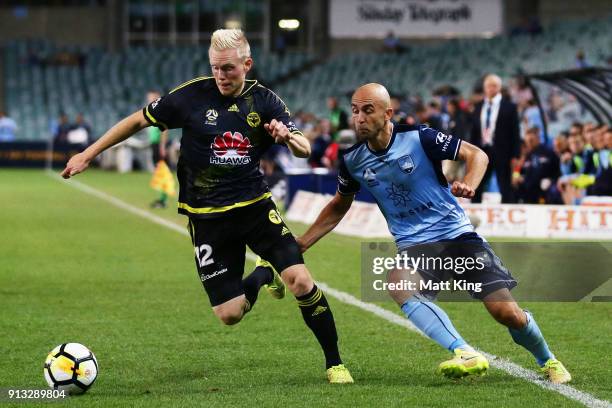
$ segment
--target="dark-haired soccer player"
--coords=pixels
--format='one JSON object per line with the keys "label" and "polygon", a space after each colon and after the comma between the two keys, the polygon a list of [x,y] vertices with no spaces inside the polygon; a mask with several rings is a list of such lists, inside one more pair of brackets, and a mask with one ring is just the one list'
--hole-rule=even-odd
{"label": "dark-haired soccer player", "polygon": [[[61,176],[68,178],[85,170],[93,158],[106,149],[126,139],[139,130],[152,125],[163,129],[182,128],[181,152],[177,170],[180,187],[178,211],[188,216],[198,272],[215,314],[222,322],[229,325],[238,323],[254,305],[260,288],[265,285],[273,297],[280,298],[285,295],[285,283],[296,298],[306,324],[313,331],[325,354],[327,374],[330,383],[350,383],[354,381],[342,362],[338,349],[335,323],[329,304],[305,267],[299,247],[277,210],[259,167],[261,155],[275,142],[285,144],[296,157],[309,157],[310,144],[291,121],[288,109],[276,94],[253,80],[246,80],[246,75],[253,65],[248,42],[241,30],[217,30],[212,35],[209,56],[213,77],[196,78],[181,85],[118,123],[89,148],[70,159]],[[254,272],[243,280],[246,245],[268,262],[259,261]]]}
{"label": "dark-haired soccer player", "polygon": [[[391,121],[393,113],[388,92],[381,84],[370,83],[358,88],[352,96],[352,117],[359,142],[344,152],[338,175],[338,192],[329,204],[323,209],[315,222],[298,241],[304,251],[333,229],[348,211],[357,192],[363,186],[374,196],[386,219],[399,251],[418,258],[422,250],[430,253],[434,250],[439,259],[464,259],[468,257],[482,263],[468,272],[451,270],[454,277],[482,290],[469,290],[473,297],[481,300],[491,315],[499,322],[508,327],[512,339],[532,353],[544,374],[554,383],[566,383],[572,378],[563,365],[551,352],[533,316],[519,307],[509,292],[517,283],[487,243],[476,233],[455,197],[472,198],[485,172],[488,162],[486,154],[476,147],[455,137],[424,126],[393,125]],[[414,282],[415,290],[394,290],[389,293],[411,322],[429,337],[454,354],[454,358],[440,364],[439,371],[446,376],[453,378],[485,373],[489,366],[487,359],[468,344],[456,330],[446,313],[432,301],[437,295],[438,289],[420,288],[421,282],[439,284],[446,278],[442,267],[420,267],[414,264],[406,268],[398,268],[391,271],[388,278],[390,283]],[[441,160],[458,160],[466,161],[466,173],[463,181],[455,181],[450,188],[441,170]]]}

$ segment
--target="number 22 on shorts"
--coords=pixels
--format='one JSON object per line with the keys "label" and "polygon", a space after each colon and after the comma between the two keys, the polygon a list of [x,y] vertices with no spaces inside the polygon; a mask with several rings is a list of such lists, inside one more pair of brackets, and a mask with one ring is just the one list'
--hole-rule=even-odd
{"label": "number 22 on shorts", "polygon": [[212,257],[212,247],[207,244],[203,244],[198,247],[195,247],[195,253],[200,267],[204,267],[214,263],[214,259]]}

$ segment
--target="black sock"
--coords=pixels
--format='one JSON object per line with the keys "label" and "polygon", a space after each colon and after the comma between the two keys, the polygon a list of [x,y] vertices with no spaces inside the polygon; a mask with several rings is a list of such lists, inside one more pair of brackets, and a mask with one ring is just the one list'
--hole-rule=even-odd
{"label": "black sock", "polygon": [[263,285],[271,283],[273,278],[273,273],[271,268],[267,267],[256,267],[254,271],[242,281],[243,286],[246,299],[249,303],[247,311],[251,309],[255,303],[257,299],[258,293],[260,289]]}
{"label": "black sock", "polygon": [[337,344],[338,340],[336,328],[332,312],[326,299],[322,291],[315,285],[310,293],[296,298],[306,324],[313,332],[323,350],[326,361],[326,369],[342,363]]}

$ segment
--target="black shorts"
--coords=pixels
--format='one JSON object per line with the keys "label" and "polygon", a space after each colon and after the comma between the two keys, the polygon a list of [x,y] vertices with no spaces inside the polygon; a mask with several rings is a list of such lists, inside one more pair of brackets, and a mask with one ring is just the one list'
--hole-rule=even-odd
{"label": "black shorts", "polygon": [[[516,281],[489,244],[485,241],[475,232],[469,232],[452,239],[440,241],[434,243],[411,246],[400,251],[400,255],[405,252],[410,257],[429,257],[447,260],[452,259],[455,263],[455,268],[452,272],[437,265],[433,267],[418,267],[420,274],[424,280],[436,283],[448,281],[451,277],[456,281],[464,281],[471,288],[467,290],[473,298],[481,299],[501,288],[513,289],[517,285]],[[458,271],[456,262],[461,259],[471,258],[475,260],[480,259],[479,263],[475,263],[471,269],[463,267]],[[419,292],[431,301],[436,298],[439,291],[426,289]],[[480,290],[476,291],[470,289],[477,286]]]}
{"label": "black shorts", "polygon": [[272,199],[265,199],[247,206],[230,210],[216,218],[189,218],[189,230],[195,250],[195,259],[199,277],[209,297],[212,306],[216,306],[243,294],[242,278],[244,270],[246,246],[271,264],[279,273],[291,266],[303,263],[303,257],[293,235],[282,219]]}

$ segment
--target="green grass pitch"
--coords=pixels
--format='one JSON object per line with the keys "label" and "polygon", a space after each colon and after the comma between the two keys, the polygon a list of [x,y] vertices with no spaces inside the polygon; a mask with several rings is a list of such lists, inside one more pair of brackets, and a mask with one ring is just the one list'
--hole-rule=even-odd
{"label": "green grass pitch", "polygon": [[[342,354],[355,379],[355,385],[331,386],[325,380],[322,354],[291,296],[277,302],[262,292],[255,309],[237,326],[225,327],[213,316],[195,270],[192,247],[188,237],[129,213],[48,176],[42,170],[1,170],[0,175],[0,230],[0,388],[44,388],[42,368],[46,353],[62,342],[81,342],[93,350],[99,360],[99,379],[87,394],[57,403],[70,407],[243,406],[364,406],[441,407],[458,406],[537,407],[581,406],[577,402],[494,368],[486,376],[466,381],[450,381],[435,375],[435,367],[450,355],[431,341],[362,310],[329,298],[337,323]],[[522,304],[534,313],[552,349],[574,375],[573,387],[604,400],[612,400],[610,351],[612,344],[612,303],[536,303]],[[306,263],[316,279],[338,289],[360,297],[360,240],[331,234],[306,254]],[[442,304],[469,343],[535,371],[531,355],[514,344],[504,328],[493,321],[478,303],[446,303]],[[148,211],[148,203],[156,197],[148,185],[150,175],[139,173],[122,175],[93,170],[75,179]],[[150,211],[182,226],[187,220],[172,209]],[[380,305],[399,314],[399,310],[389,302]],[[294,233],[303,232],[304,225],[291,224]]]}

